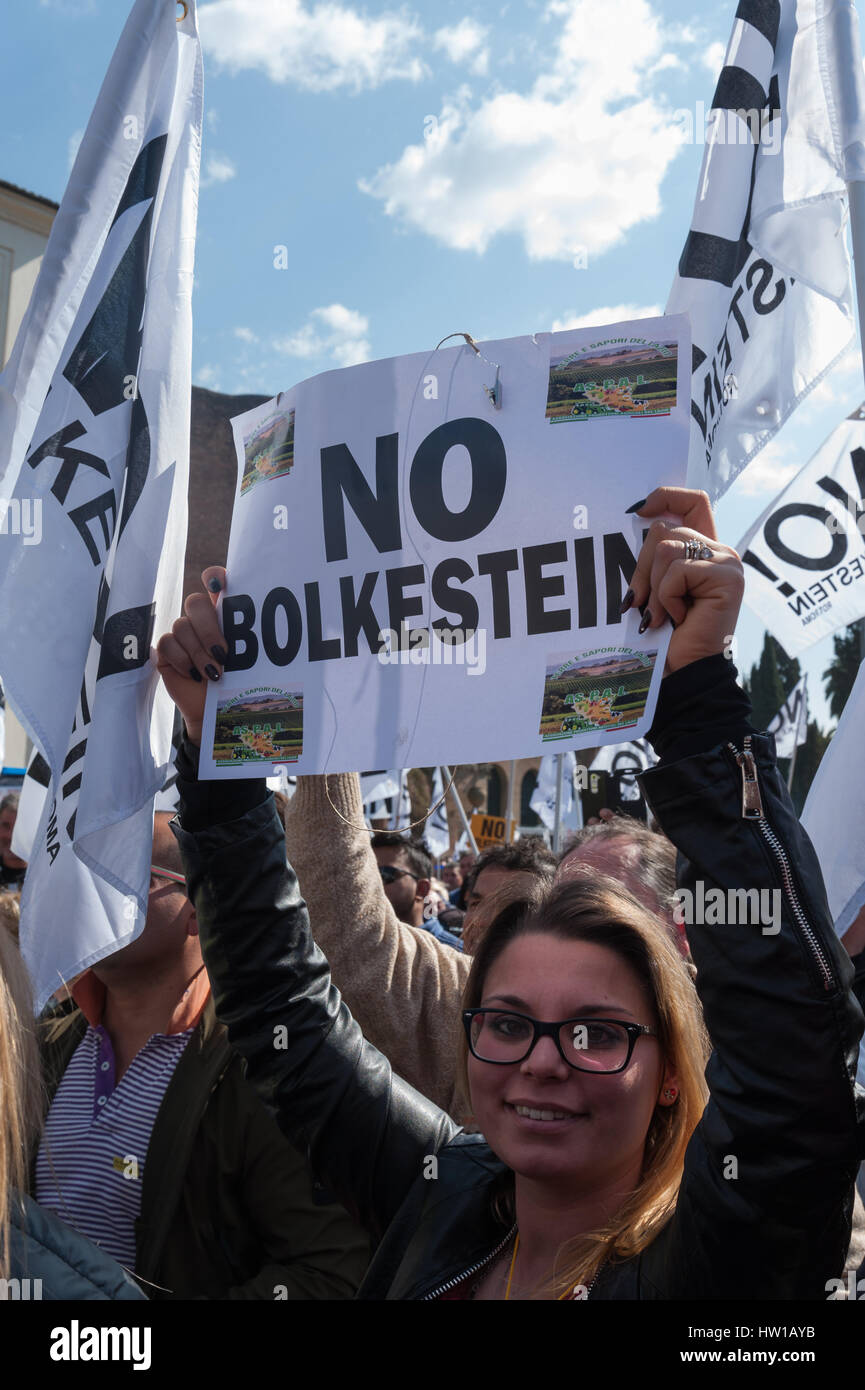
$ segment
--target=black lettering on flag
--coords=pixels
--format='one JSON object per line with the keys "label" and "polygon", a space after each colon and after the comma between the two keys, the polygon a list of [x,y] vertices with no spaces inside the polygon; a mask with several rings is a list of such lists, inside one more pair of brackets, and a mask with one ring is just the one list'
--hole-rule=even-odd
{"label": "black lettering on flag", "polygon": [[105,461],[89,452],[69,447],[70,442],[86,433],[84,426],[78,420],[67,424],[40,445],[28,455],[27,461],[33,470],[46,459],[52,458],[61,460],[61,466],[50,490],[61,505],[65,504],[69,489],[80,466],[89,466],[105,477],[111,477]]}
{"label": "black lettering on flag", "polygon": [[62,374],[84,399],[93,414],[98,415],[124,401],[124,378],[137,371],[143,326],[143,314],[154,202],[159,182],[168,136],[163,135],[154,138],[141,150],[131,170],[111,228],[123,214],[146,200],[150,200],[150,205],[133,234],[92,316],[67,361]]}
{"label": "black lettering on flag", "polygon": [[[103,625],[97,681],[111,675],[141,668],[149,662],[151,644],[155,619],[155,603],[120,611],[111,615]],[[124,654],[129,636],[135,639],[132,648],[138,655],[128,657]]]}

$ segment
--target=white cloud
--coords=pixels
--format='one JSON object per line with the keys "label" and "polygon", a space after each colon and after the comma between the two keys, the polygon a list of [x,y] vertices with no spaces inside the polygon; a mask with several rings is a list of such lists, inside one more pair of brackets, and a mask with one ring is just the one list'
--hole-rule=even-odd
{"label": "white cloud", "polygon": [[274,340],[276,351],[303,358],[329,358],[342,367],[351,366],[369,359],[371,348],[366,335],[370,329],[367,317],[340,304],[335,304],[314,309],[300,329],[287,337]]}
{"label": "white cloud", "polygon": [[740,496],[752,497],[764,494],[775,495],[788,484],[805,462],[796,447],[789,442],[775,436],[743,471],[734,484]]}
{"label": "white cloud", "polygon": [[433,38],[433,46],[444,51],[452,63],[459,64],[471,59],[471,71],[479,75],[486,75],[490,53],[484,44],[488,28],[465,16],[456,26],[444,27],[437,30]]}
{"label": "white cloud", "polygon": [[726,44],[717,41],[708,45],[702,56],[703,65],[710,71],[715,79],[720,75],[726,54]]}
{"label": "white cloud", "polygon": [[373,17],[331,0],[306,5],[302,0],[216,0],[198,8],[202,44],[211,59],[230,70],[263,70],[273,82],[292,84],[311,91],[331,91],[344,86],[356,92],[396,79],[419,81],[427,69],[416,53],[424,34],[415,19],[401,11],[385,11]]}
{"label": "white cloud", "polygon": [[808,395],[800,408],[804,418],[808,419],[822,407],[842,405],[846,408],[853,408],[850,403],[852,397],[854,406],[863,399],[863,364],[860,349],[856,346],[846,351],[837,364]]}
{"label": "white cloud", "polygon": [[238,326],[233,329],[235,337],[246,343],[253,343],[258,342],[258,337],[252,330],[247,327],[242,326]]}
{"label": "white cloud", "polygon": [[67,146],[67,163],[70,172],[75,162],[84,133],[84,129],[77,129],[69,136]]}
{"label": "white cloud", "polygon": [[620,242],[632,226],[659,214],[661,180],[683,141],[681,124],[649,94],[651,68],[662,59],[662,25],[647,0],[610,0],[601,8],[592,0],[552,0],[546,14],[556,26],[552,60],[527,92],[501,91],[475,105],[466,87],[444,104],[439,118],[425,124],[425,142],[405,147],[399,158],[359,184],[362,190],[383,201],[385,213],[453,248],[483,252],[494,236],[508,232],[521,236],[531,259],[571,259],[578,252],[599,254]]}
{"label": "white cloud", "polygon": [[222,183],[230,180],[236,176],[236,168],[231,160],[224,156],[212,155],[207,158],[204,173],[199,183],[202,189],[217,183]]}
{"label": "white cloud", "polygon": [[575,329],[596,325],[611,324],[627,320],[654,317],[663,314],[663,309],[657,305],[642,306],[631,304],[621,304],[613,307],[602,307],[581,315],[571,315],[553,321],[552,328],[553,332]]}
{"label": "white cloud", "polygon": [[205,123],[208,129],[212,130],[217,127],[219,120],[219,116],[218,111],[214,108],[209,108],[205,114]]}
{"label": "white cloud", "polygon": [[193,373],[195,380],[195,384],[214,390],[219,390],[219,368],[212,364],[205,364]]}
{"label": "white cloud", "polygon": [[96,9],[96,0],[40,0],[40,7],[64,14],[77,17],[95,13]]}

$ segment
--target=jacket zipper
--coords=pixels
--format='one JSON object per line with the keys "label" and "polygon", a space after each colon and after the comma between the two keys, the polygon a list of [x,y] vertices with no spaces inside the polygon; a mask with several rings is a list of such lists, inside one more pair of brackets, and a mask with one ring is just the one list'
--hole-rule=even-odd
{"label": "jacket zipper", "polygon": [[741,753],[731,741],[728,746],[733,753],[742,773],[742,818],[755,821],[779,868],[786,896],[796,921],[809,947],[824,981],[824,989],[831,992],[837,985],[829,962],[809,922],[797,896],[789,861],[785,850],[765,816],[755,762],[751,747],[751,736],[747,735]]}
{"label": "jacket zipper", "polygon": [[508,1233],[494,1249],[491,1253],[482,1260],[474,1264],[457,1276],[453,1277],[443,1284],[432,1291],[424,1295],[420,1301],[430,1301],[440,1296],[491,1262],[505,1248],[516,1233],[516,1224],[514,1224]]}
{"label": "jacket zipper", "polygon": [[[423,1296],[420,1301],[430,1301],[437,1298],[488,1264],[502,1252],[516,1233],[516,1224],[514,1224],[508,1234],[494,1249],[487,1257]],[[586,1289],[586,1299],[588,1299],[590,1292],[596,1281],[598,1275],[595,1275]]]}

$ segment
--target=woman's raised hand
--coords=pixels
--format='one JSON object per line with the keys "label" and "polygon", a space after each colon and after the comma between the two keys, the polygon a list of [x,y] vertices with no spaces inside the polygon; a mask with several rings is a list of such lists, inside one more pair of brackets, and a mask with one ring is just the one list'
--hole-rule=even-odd
{"label": "woman's raised hand", "polygon": [[215,608],[220,592],[225,588],[226,572],[223,567],[210,567],[201,574],[205,593],[189,595],[184,604],[185,616],[175,621],[171,632],[162,636],[157,645],[157,668],[168,692],[183,717],[190,741],[200,744],[207,681],[220,679],[227,654]]}
{"label": "woman's raised hand", "polygon": [[[641,631],[657,628],[670,616],[675,626],[668,651],[665,675],[706,656],[728,652],[744,590],[743,564],[735,550],[718,542],[709,497],[702,491],[662,486],[652,492],[635,514],[646,519],[667,514],[682,518],[681,524],[657,520],[653,522],[640,553],[622,611],[634,605],[644,609]],[[687,541],[698,541],[701,552],[711,551],[711,558],[688,558]]]}

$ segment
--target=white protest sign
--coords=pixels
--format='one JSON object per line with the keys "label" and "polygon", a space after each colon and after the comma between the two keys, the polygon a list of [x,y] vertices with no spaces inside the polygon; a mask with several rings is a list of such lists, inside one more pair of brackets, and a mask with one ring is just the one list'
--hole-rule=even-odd
{"label": "white protest sign", "polygon": [[[683,485],[688,447],[690,354],[686,319],[680,316],[491,342],[406,356],[319,375],[233,421],[240,468],[228,558],[229,587],[219,606],[229,656],[222,679],[208,688],[200,765],[204,776],[249,776],[251,769],[292,762],[299,773],[476,762],[555,752],[636,737],[650,725],[671,629],[638,634],[639,612],[619,612],[647,524],[626,511],[659,484]],[[499,385],[500,409],[489,398]]]}
{"label": "white protest sign", "polygon": [[839,425],[810,460],[753,525],[737,546],[746,568],[745,602],[755,611],[790,656],[797,656],[824,636],[865,616],[865,417],[859,409]]}

